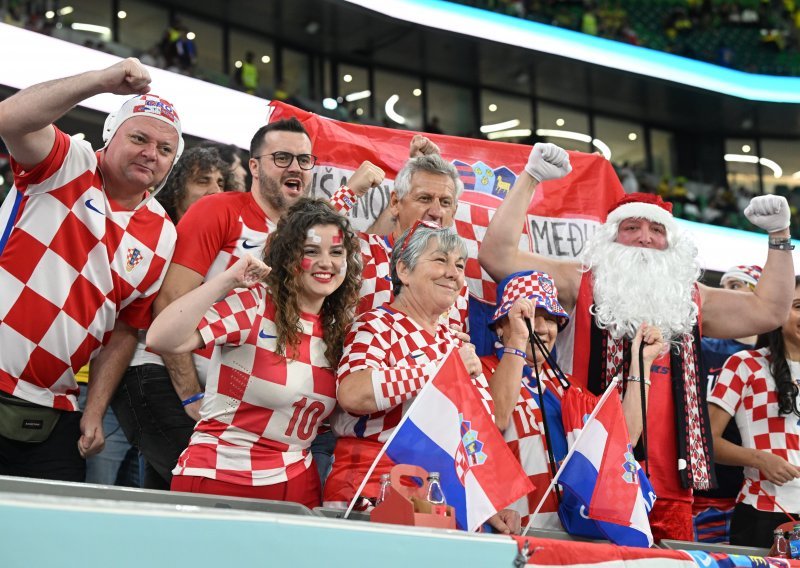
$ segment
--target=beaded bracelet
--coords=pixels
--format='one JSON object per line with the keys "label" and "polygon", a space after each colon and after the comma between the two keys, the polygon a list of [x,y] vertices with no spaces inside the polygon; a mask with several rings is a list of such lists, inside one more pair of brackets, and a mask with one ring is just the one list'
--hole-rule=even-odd
{"label": "beaded bracelet", "polygon": [[510,347],[503,347],[503,350],[502,350],[504,354],[509,354],[518,356],[524,359],[527,359],[526,354],[524,351]]}
{"label": "beaded bracelet", "polygon": [[636,376],[629,376],[627,379],[628,382],[644,382],[646,386],[650,386],[652,382],[648,379],[644,379],[640,377]]}
{"label": "beaded bracelet", "polygon": [[181,403],[183,407],[185,407],[204,398],[204,392],[199,392],[182,401]]}

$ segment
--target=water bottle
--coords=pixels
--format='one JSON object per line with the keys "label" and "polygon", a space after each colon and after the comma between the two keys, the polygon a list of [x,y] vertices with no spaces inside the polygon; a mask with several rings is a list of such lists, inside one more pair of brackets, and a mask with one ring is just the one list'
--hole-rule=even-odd
{"label": "water bottle", "polygon": [[790,558],[788,547],[788,544],[783,531],[778,527],[774,532],[774,542],[772,550],[774,552],[770,555],[779,558]]}
{"label": "water bottle", "polygon": [[800,558],[800,524],[795,524],[789,538],[789,557],[795,559]]}
{"label": "water bottle", "polygon": [[430,472],[427,479],[429,484],[427,493],[426,500],[433,505],[446,506],[446,499],[440,483],[440,477],[438,472]]}
{"label": "water bottle", "polygon": [[376,501],[376,505],[378,505],[385,501],[388,494],[388,491],[391,486],[391,478],[390,474],[381,474],[379,494]]}

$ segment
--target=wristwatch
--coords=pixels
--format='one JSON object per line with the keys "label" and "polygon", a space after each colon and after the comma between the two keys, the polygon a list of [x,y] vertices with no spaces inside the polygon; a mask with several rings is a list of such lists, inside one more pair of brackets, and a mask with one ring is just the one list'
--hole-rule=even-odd
{"label": "wristwatch", "polygon": [[783,250],[791,251],[795,249],[795,245],[792,245],[790,237],[769,237],[769,243],[768,245],[770,249]]}

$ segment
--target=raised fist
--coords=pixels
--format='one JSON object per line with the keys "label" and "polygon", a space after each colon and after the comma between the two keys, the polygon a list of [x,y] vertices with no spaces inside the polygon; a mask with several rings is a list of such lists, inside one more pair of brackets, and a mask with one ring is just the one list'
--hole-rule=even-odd
{"label": "raised fist", "polygon": [[440,150],[438,146],[428,138],[422,135],[417,134],[412,138],[409,149],[409,155],[411,159],[422,155],[439,154]]}
{"label": "raised fist", "polygon": [[785,197],[774,195],[761,195],[753,198],[750,203],[744,211],[744,214],[752,224],[770,233],[780,231],[789,227],[790,223],[790,211],[788,203]]}
{"label": "raised fist", "polygon": [[385,174],[382,169],[368,161],[364,161],[349,179],[347,185],[359,198],[366,194],[369,190],[381,184],[384,180]]}
{"label": "raised fist", "polygon": [[130,95],[145,94],[150,91],[151,78],[149,73],[137,58],[127,58],[99,72],[102,78],[105,92],[123,95]]}
{"label": "raised fist", "polygon": [[572,169],[567,152],[558,146],[551,143],[536,143],[529,156],[528,162],[525,168],[526,172],[539,182],[561,178],[570,173]]}

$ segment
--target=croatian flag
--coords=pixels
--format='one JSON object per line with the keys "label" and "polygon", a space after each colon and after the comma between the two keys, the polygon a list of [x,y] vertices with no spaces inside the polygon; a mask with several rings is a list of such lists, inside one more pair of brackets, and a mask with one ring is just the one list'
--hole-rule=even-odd
{"label": "croatian flag", "polygon": [[409,464],[440,473],[440,479],[447,503],[455,508],[457,527],[473,532],[492,516],[534,489],[520,465],[511,452],[482,401],[477,388],[473,383],[457,352],[453,350],[443,363],[432,380],[422,389],[385,446],[386,455],[397,464]]}
{"label": "croatian flag", "polygon": [[634,458],[616,384],[612,382],[610,395],[602,398],[594,417],[590,416],[566,459],[557,478],[564,489],[564,497],[558,513],[566,530],[572,534],[607,539],[619,545],[646,547],[652,546],[653,542],[648,516],[656,497],[650,482]]}

